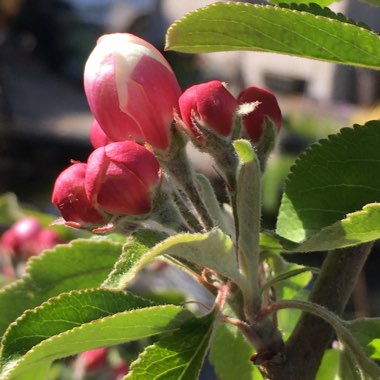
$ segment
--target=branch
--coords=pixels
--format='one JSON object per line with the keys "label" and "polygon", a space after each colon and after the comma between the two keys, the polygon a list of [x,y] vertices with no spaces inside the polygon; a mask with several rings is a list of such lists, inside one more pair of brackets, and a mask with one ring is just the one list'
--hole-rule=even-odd
{"label": "branch", "polygon": [[[304,313],[299,320],[295,329],[286,344],[283,351],[272,359],[260,367],[269,380],[314,380],[324,353],[333,336],[333,330],[326,322],[312,315]],[[308,301],[321,305],[339,316],[344,310],[359,275],[371,250],[373,243],[367,243],[355,247],[351,247],[331,252],[327,256]]]}

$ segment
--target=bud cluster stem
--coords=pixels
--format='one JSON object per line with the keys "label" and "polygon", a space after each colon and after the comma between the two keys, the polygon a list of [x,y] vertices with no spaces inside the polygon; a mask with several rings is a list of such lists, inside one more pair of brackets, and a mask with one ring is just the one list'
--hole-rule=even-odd
{"label": "bud cluster stem", "polygon": [[175,150],[171,156],[167,159],[162,160],[162,163],[165,167],[176,184],[186,195],[192,204],[199,216],[206,230],[210,230],[214,227],[214,223],[206,206],[202,199],[195,183],[194,174],[187,157],[185,147],[180,148]]}

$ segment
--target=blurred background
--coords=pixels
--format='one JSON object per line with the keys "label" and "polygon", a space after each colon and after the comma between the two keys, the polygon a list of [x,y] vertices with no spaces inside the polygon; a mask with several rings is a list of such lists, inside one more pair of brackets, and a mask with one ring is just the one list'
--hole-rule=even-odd
{"label": "blurred background", "polygon": [[[36,203],[45,208],[55,176],[68,165],[70,159],[85,160],[91,149],[88,134],[92,118],[83,92],[82,79],[84,63],[100,35],[113,32],[131,32],[147,40],[162,50],[166,31],[169,25],[187,12],[212,2],[203,0],[184,1],[168,0],[1,0],[0,5],[0,159],[0,192],[14,191],[22,201]],[[274,215],[279,192],[273,181],[280,181],[287,171],[294,157],[312,142],[353,123],[379,117],[379,73],[370,70],[339,66],[328,63],[267,53],[236,52],[189,55],[170,52],[164,54],[171,63],[183,89],[195,83],[215,79],[227,82],[231,91],[235,94],[251,84],[269,88],[277,95],[286,120],[279,149],[281,160],[274,154],[270,166],[275,173],[267,173],[270,185],[264,195],[264,205],[267,212]],[[333,9],[364,22],[377,30],[380,23],[379,10],[364,3],[345,1],[332,5]],[[207,160],[197,160],[198,154],[194,160],[207,166],[200,169],[208,171]]]}
{"label": "blurred background", "polygon": [[[84,94],[82,80],[84,64],[98,37],[105,33],[130,32],[147,40],[162,51],[166,31],[170,24],[187,12],[213,2],[197,0],[188,1],[166,0],[0,0],[0,193],[14,192],[21,202],[45,211],[55,212],[50,204],[51,189],[57,174],[70,164],[70,159],[85,161],[92,149],[88,137],[92,118]],[[193,84],[215,79],[227,82],[234,95],[249,85],[267,87],[277,95],[285,120],[279,144],[269,163],[264,180],[263,199],[265,228],[273,228],[278,208],[283,181],[296,156],[310,144],[344,127],[380,117],[380,81],[379,72],[269,53],[235,52],[192,55],[164,52],[177,75],[183,89]],[[380,304],[375,302],[380,286],[376,281],[378,260],[372,256],[354,298],[352,309],[359,315],[380,315]],[[367,24],[376,30],[380,30],[380,11],[376,8],[358,1],[345,0],[332,5],[333,10],[341,12],[349,17]],[[197,170],[202,171],[218,180],[209,161],[197,152],[192,151]],[[316,254],[308,258],[308,264],[318,265],[323,256]],[[222,203],[225,196],[222,189],[218,194]],[[372,292],[368,297],[366,285]],[[303,258],[293,257],[301,262]]]}

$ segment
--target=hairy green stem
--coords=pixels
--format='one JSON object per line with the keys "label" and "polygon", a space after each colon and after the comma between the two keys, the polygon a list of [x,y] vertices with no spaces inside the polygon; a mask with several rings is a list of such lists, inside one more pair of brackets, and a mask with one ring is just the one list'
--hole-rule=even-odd
{"label": "hairy green stem", "polygon": [[162,163],[165,167],[174,181],[175,181],[178,187],[185,193],[197,212],[206,230],[210,230],[215,226],[206,206],[201,197],[196,186],[194,178],[194,174],[187,157],[185,148],[180,148],[173,152],[170,158],[162,161]]}
{"label": "hairy green stem", "polygon": [[196,173],[196,179],[200,187],[201,193],[208,209],[216,225],[225,233],[229,234],[230,232],[226,224],[217,198],[210,182],[207,177],[200,173]]}
{"label": "hairy green stem", "polygon": [[178,190],[174,190],[173,193],[173,199],[180,213],[188,225],[193,231],[200,232],[204,229],[203,228],[202,226],[189,208],[185,201],[181,195]]}

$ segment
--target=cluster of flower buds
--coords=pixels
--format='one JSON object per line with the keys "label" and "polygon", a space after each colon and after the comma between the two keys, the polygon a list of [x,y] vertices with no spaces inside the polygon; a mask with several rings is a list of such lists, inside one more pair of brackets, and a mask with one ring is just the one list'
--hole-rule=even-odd
{"label": "cluster of flower buds", "polygon": [[87,228],[92,229],[106,224],[113,218],[128,215],[141,215],[149,213],[152,209],[153,195],[155,191],[159,186],[161,181],[161,171],[160,166],[155,156],[149,150],[133,141],[123,141],[108,144],[95,149],[89,157],[87,163],[74,163],[60,174],[56,180],[53,191],[52,202],[59,210],[67,225],[78,228]]}
{"label": "cluster of flower buds", "polygon": [[[233,133],[234,121],[240,106],[242,109],[242,123],[244,128],[243,135],[254,143],[259,143],[263,133],[266,122],[271,122],[275,127],[277,134],[280,130],[282,122],[282,114],[275,96],[269,91],[263,88],[255,87],[250,87],[242,91],[235,99],[222,82],[214,80],[206,83],[192,86],[183,93],[179,99],[179,107],[182,118],[189,134],[195,137],[195,139],[203,139],[202,127],[215,132],[222,136],[229,136]],[[244,111],[243,105],[248,105],[248,111]]]}
{"label": "cluster of flower buds", "polygon": [[[185,146],[174,142],[184,140],[175,130],[175,124],[180,125],[180,129],[196,140],[205,142],[204,131],[207,130],[223,138],[232,136],[236,117],[239,115],[247,137],[255,143],[259,142],[266,122],[274,125],[277,133],[281,125],[281,113],[275,97],[266,90],[255,87],[246,88],[236,99],[220,81],[212,81],[191,87],[182,94],[175,75],[169,64],[157,49],[145,41],[131,34],[117,33],[101,37],[86,63],[84,75],[85,93],[94,118],[91,128],[91,141],[95,150],[89,157],[87,163],[75,163],[61,173],[55,183],[52,199],[68,226],[98,230],[100,226],[110,225],[118,218],[128,216],[147,216],[152,210],[155,194],[160,186],[162,174],[157,157],[169,168],[167,157],[172,157],[172,164],[180,156],[173,154],[175,146]],[[255,104],[243,115],[238,112],[240,105]],[[186,175],[185,165],[178,161],[176,170]],[[183,121],[179,120],[176,110],[180,112]]]}
{"label": "cluster of flower buds", "polygon": [[38,254],[45,249],[51,248],[57,244],[62,242],[56,230],[44,228],[36,218],[32,217],[24,217],[16,222],[7,230],[3,234],[0,239],[0,251],[19,259],[25,260],[30,257]]}

